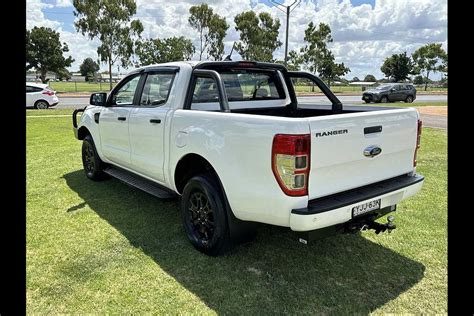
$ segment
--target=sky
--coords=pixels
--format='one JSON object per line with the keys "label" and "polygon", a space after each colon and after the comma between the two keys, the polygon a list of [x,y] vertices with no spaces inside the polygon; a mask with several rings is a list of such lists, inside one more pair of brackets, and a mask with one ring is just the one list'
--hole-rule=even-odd
{"label": "sky", "polygon": [[[336,62],[342,62],[352,70],[345,77],[349,79],[357,77],[362,80],[368,74],[372,74],[378,79],[384,77],[380,69],[385,58],[391,55],[406,52],[410,54],[420,47],[428,43],[441,43],[447,51],[447,0],[304,0],[291,12],[289,27],[289,51],[304,46],[304,31],[312,20],[315,24],[326,23],[331,27],[333,40],[329,47],[336,57]],[[28,30],[38,25],[49,27],[60,33],[60,40],[68,44],[69,50],[66,56],[70,55],[76,60],[68,70],[76,71],[87,56],[97,60],[97,49],[99,42],[81,35],[75,30],[72,0],[27,0],[26,25]],[[184,36],[192,40],[195,46],[199,47],[199,33],[191,28],[187,22],[190,6],[200,4],[203,0],[136,0],[137,12],[134,18],[140,19],[144,27],[143,38],[163,38],[175,36]],[[281,24],[279,37],[283,44],[285,39],[286,15],[268,0],[208,0],[207,3],[220,15],[224,17],[230,26],[224,41],[226,53],[230,52],[233,42],[239,40],[239,34],[235,29],[234,17],[244,11],[267,12],[280,20]],[[274,58],[284,60],[284,44],[274,54]],[[114,67],[112,71],[126,73],[128,69]],[[294,0],[279,0],[280,3],[289,4]],[[441,75],[437,74],[429,78],[438,80]],[[107,70],[107,64],[101,64],[101,70]],[[234,52],[233,59],[238,60],[239,56]],[[192,59],[198,60],[198,52]]]}

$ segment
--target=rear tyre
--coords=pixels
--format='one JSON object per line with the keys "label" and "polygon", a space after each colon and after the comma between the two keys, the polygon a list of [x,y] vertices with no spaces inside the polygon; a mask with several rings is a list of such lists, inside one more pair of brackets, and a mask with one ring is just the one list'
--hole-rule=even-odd
{"label": "rear tyre", "polygon": [[99,181],[107,178],[107,175],[103,171],[105,165],[98,155],[95,146],[94,142],[91,136],[87,135],[83,140],[82,149],[82,156],[83,166],[86,176],[90,179],[95,181]]}
{"label": "rear tyre", "polygon": [[364,100],[365,103],[370,103],[370,101],[368,100]]}
{"label": "rear tyre", "polygon": [[183,223],[186,234],[192,245],[198,250],[208,255],[213,256],[221,255],[232,248],[232,244],[228,225],[226,204],[221,190],[217,180],[209,174],[201,174],[190,179],[184,188],[181,201],[181,210]]}
{"label": "rear tyre", "polygon": [[413,101],[413,97],[411,96],[407,96],[406,100],[404,101],[407,103],[412,103]]}
{"label": "rear tyre", "polygon": [[36,102],[34,106],[35,109],[48,109],[49,107],[49,106],[48,102],[41,100],[40,100]]}

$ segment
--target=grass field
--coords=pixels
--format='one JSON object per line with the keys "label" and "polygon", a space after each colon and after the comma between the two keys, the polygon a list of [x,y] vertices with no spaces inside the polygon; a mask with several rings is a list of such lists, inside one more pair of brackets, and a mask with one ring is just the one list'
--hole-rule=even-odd
{"label": "grass field", "polygon": [[413,103],[398,102],[388,103],[373,103],[367,104],[364,102],[359,102],[364,105],[377,106],[386,106],[391,107],[389,106],[398,107],[415,107],[436,106],[447,106],[447,101],[422,101],[420,102],[415,100]]}
{"label": "grass field", "polygon": [[[61,93],[66,92],[108,92],[110,87],[109,82],[105,83],[103,82],[99,83],[79,82],[48,82],[49,86],[54,90]],[[114,87],[117,83],[112,83]]]}
{"label": "grass field", "polygon": [[27,118],[27,314],[87,313],[222,314],[294,314],[441,313],[447,313],[447,142],[446,131],[424,128],[417,170],[426,177],[424,188],[418,195],[400,204],[395,214],[398,228],[391,234],[376,235],[372,232],[327,238],[307,245],[297,244],[294,234],[285,228],[262,226],[255,241],[238,247],[232,254],[214,259],[198,253],[187,240],[182,228],[176,202],[165,202],[116,181],[92,182],[83,174],[80,155],[81,142],[74,139],[70,117],[48,117],[43,115],[68,114],[71,110],[27,110],[27,116],[45,116]]}

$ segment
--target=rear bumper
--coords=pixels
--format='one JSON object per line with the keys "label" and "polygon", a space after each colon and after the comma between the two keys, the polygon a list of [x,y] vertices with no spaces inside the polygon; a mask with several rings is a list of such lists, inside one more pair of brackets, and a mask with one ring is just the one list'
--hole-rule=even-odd
{"label": "rear bumper", "polygon": [[352,209],[353,207],[375,199],[381,199],[380,209],[392,206],[409,197],[417,193],[423,185],[424,177],[415,173],[414,175],[403,175],[362,187],[321,198],[310,200],[306,208],[292,210],[290,217],[290,228],[295,231],[310,231],[346,222],[352,220]]}

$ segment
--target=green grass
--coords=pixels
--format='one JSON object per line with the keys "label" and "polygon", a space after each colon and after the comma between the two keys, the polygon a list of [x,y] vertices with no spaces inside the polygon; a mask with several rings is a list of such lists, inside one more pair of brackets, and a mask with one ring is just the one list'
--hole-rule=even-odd
{"label": "green grass", "polygon": [[[27,314],[88,313],[221,314],[292,314],[443,313],[447,312],[447,182],[446,131],[424,128],[417,170],[426,177],[424,188],[418,195],[400,204],[395,214],[398,227],[393,233],[377,235],[367,231],[360,235],[340,235],[305,245],[297,243],[294,234],[285,228],[262,226],[254,242],[240,246],[231,254],[213,259],[195,251],[185,237],[176,202],[165,202],[116,181],[94,182],[87,179],[82,170],[80,153],[81,143],[74,139],[69,117],[27,118]],[[51,109],[28,112],[32,115],[51,114]]]}
{"label": "green grass", "polygon": [[365,102],[361,102],[361,104],[375,106],[380,106],[407,107],[415,107],[436,106],[447,106],[447,101],[423,101],[419,102],[415,100],[413,103],[398,102],[388,103],[372,103],[366,104]]}
{"label": "green grass", "polygon": [[[79,82],[49,82],[48,85],[54,90],[61,93],[66,92],[108,92],[110,87],[108,82],[104,83],[104,82],[99,83]],[[112,83],[114,87],[117,83]]]}

